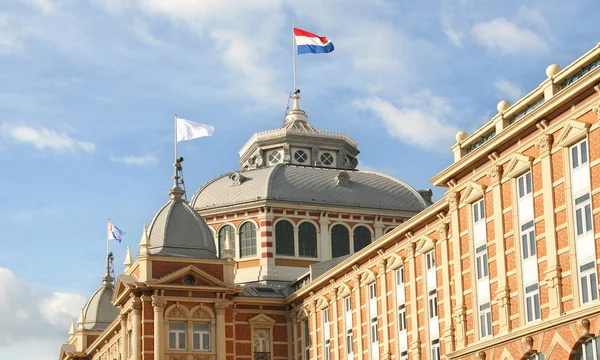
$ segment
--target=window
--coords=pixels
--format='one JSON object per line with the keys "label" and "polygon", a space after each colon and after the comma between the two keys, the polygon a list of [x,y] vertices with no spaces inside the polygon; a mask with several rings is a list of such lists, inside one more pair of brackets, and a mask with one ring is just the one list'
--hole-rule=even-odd
{"label": "window", "polygon": [[440,345],[439,339],[435,339],[437,340],[433,340],[431,344],[431,353],[432,351],[431,358],[433,360],[441,360]]}
{"label": "window", "polygon": [[530,221],[521,226],[521,232],[522,252],[523,260],[527,259],[532,256],[536,255],[536,244],[535,239],[534,222]]}
{"label": "window", "polygon": [[193,348],[194,351],[207,351],[205,352],[211,351],[211,343],[210,324],[206,323],[200,324],[193,324],[193,332],[192,336]]}
{"label": "window", "polygon": [[308,155],[306,151],[302,150],[297,150],[296,152],[295,150],[294,157],[295,161],[299,163],[303,163],[307,162],[308,158]]}
{"label": "window", "polygon": [[531,360],[545,360],[545,357],[543,353],[535,353],[533,354],[532,354],[526,359]]}
{"label": "window", "polygon": [[221,258],[223,255],[223,251],[225,247],[225,241],[228,233],[229,235],[230,242],[229,246],[232,251],[233,256],[235,257],[235,231],[232,225],[224,225],[219,231],[218,238],[219,236],[219,246],[220,254]]}
{"label": "window", "polygon": [[256,227],[254,223],[250,222],[245,222],[240,228],[240,257],[244,257],[256,255]]}
{"label": "window", "polygon": [[537,283],[526,288],[525,302],[526,308],[526,318],[528,323],[537,320],[541,319],[540,306],[539,287]]}
{"label": "window", "polygon": [[298,235],[299,239],[299,256],[304,257],[318,257],[317,244],[317,234],[316,227],[312,223],[308,222],[304,222],[299,225],[299,231]]}
{"label": "window", "polygon": [[281,156],[282,158],[281,152],[277,151],[274,151],[270,153],[268,157],[269,164],[276,164],[280,162],[281,162]]}
{"label": "window", "polygon": [[532,187],[531,172],[527,172],[527,173],[520,177],[519,177],[517,181],[518,185],[518,194],[519,198],[522,198],[532,193]]}
{"label": "window", "polygon": [[600,357],[600,341],[597,336],[596,338],[592,338],[586,341],[581,345],[577,351],[575,356],[575,360],[598,360]]}
{"label": "window", "polygon": [[576,231],[576,235],[579,236],[586,234],[592,230],[592,216],[590,198],[590,194],[588,193],[575,199],[575,209]]}
{"label": "window", "polygon": [[329,308],[327,308],[323,310],[323,327],[324,349],[324,360],[330,360],[331,358],[331,354],[330,331],[330,317]]}
{"label": "window", "polygon": [[321,153],[320,160],[323,165],[330,165],[334,163],[334,157],[331,153],[327,152]]}
{"label": "window", "polygon": [[372,282],[368,287],[369,303],[370,330],[371,351],[371,355],[375,358],[377,358],[379,353],[378,342],[378,330],[377,297],[376,282]]}
{"label": "window", "polygon": [[276,223],[275,228],[275,232],[276,254],[280,255],[295,256],[294,235],[294,229],[292,224],[288,221],[283,220]]}
{"label": "window", "polygon": [[473,214],[473,223],[477,223],[482,220],[485,220],[485,211],[484,200],[482,199],[473,204],[472,206]]}
{"label": "window", "polygon": [[598,286],[595,260],[588,263],[580,266],[581,303],[585,304],[598,299]]}
{"label": "window", "polygon": [[174,323],[169,323],[169,350],[187,350],[187,345],[186,341],[187,335],[187,323],[178,323],[172,322]]}
{"label": "window", "polygon": [[492,334],[492,321],[490,304],[489,302],[485,304],[479,306],[480,334],[480,338],[484,338]]}
{"label": "window", "polygon": [[438,316],[437,297],[437,292],[436,290],[432,290],[430,291],[429,292],[428,300],[429,312],[429,318],[432,319],[436,318]]}
{"label": "window", "polygon": [[331,234],[332,258],[334,258],[350,254],[349,241],[349,230],[343,225],[339,224],[332,227]]}
{"label": "window", "polygon": [[304,360],[309,360],[310,358],[310,349],[311,341],[310,337],[309,324],[308,320],[304,320],[302,323],[303,328],[304,348]]}
{"label": "window", "polygon": [[353,338],[352,315],[352,307],[351,298],[352,297],[348,296],[344,298],[344,309],[345,327],[345,331],[346,359],[349,360],[353,359]]}
{"label": "window", "polygon": [[435,256],[434,251],[429,251],[431,252],[426,253],[426,269],[429,270],[434,269],[435,267]]}
{"label": "window", "polygon": [[406,309],[404,299],[404,268],[402,267],[395,271],[396,285],[396,291],[398,322],[398,331],[400,332],[406,330]]}
{"label": "window", "polygon": [[572,169],[577,169],[582,165],[587,164],[588,160],[587,149],[587,140],[584,140],[579,143],[575,145],[571,148],[571,165]]}
{"label": "window", "polygon": [[404,269],[402,266],[395,271],[396,285],[399,286],[403,285],[404,283]]}
{"label": "window", "polygon": [[476,249],[476,271],[477,279],[480,280],[488,277],[489,271],[488,265],[488,261],[487,246],[483,245]]}
{"label": "window", "polygon": [[354,236],[353,240],[354,246],[354,252],[358,252],[359,251],[370,244],[371,242],[371,233],[369,229],[367,227],[363,226],[359,226],[354,229]]}

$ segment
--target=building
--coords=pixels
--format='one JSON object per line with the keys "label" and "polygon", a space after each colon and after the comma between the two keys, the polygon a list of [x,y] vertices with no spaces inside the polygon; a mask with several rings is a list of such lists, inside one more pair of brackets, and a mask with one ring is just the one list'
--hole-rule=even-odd
{"label": "building", "polygon": [[[497,115],[473,134],[457,133],[453,163],[430,180],[434,185],[447,187],[445,198],[429,206],[426,192],[418,192],[396,180],[375,174],[364,177],[355,168],[356,144],[340,134],[320,133],[309,125],[295,98],[284,128],[255,135],[239,154],[242,170],[211,181],[197,192],[190,204],[183,200],[176,169],[170,198],[143,233],[135,263],[128,252],[125,274],[119,275],[113,288],[110,270],[70,331],[70,339],[61,349],[60,360],[75,359],[308,359],[327,360],[358,359],[600,359],[600,303],[598,299],[598,264],[600,216],[600,44],[564,69],[552,64],[546,69],[547,79],[517,103],[499,102]],[[377,198],[338,203],[348,196],[337,197],[330,191],[352,191],[353,187],[366,186],[376,192],[383,188],[394,192],[393,199]],[[310,224],[319,231],[302,232],[302,223]],[[300,158],[313,164],[305,168],[296,163]],[[248,235],[247,223],[254,224],[254,237]],[[319,193],[319,184],[327,184],[327,194]],[[312,191],[320,197],[297,198]],[[370,242],[360,226],[372,231]]]}

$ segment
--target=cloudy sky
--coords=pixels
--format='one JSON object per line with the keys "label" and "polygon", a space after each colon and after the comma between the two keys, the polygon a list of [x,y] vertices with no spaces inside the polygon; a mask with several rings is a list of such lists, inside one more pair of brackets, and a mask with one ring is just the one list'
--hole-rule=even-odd
{"label": "cloudy sky", "polygon": [[[113,245],[119,273],[126,246],[138,244],[141,229],[167,199],[173,160],[172,115],[214,125],[215,136],[181,144],[187,187],[191,193],[214,176],[237,169],[237,152],[254,132],[280,127],[292,83],[291,24],[332,39],[337,50],[327,55],[305,55],[298,57],[298,86],[302,91],[301,105],[317,128],[348,133],[359,142],[361,167],[394,175],[420,189],[432,187],[427,180],[452,162],[450,148],[457,130],[471,132],[494,116],[497,102],[504,99],[513,102],[543,82],[548,64],[565,66],[599,43],[594,1],[487,1],[309,0],[299,1],[263,0],[5,0],[0,3],[0,181],[0,347],[0,358],[19,358],[17,351],[28,350],[30,359],[56,359],[71,319],[100,284],[104,264],[106,218],[127,232],[125,242]],[[435,189],[435,199],[441,198],[444,189]]]}

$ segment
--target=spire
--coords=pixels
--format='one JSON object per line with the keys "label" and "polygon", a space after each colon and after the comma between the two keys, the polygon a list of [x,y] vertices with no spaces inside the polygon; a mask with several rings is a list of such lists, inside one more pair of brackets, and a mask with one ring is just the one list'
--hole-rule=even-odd
{"label": "spire", "polygon": [[179,179],[180,179],[179,172],[182,170],[181,163],[183,160],[182,156],[176,160],[176,161],[174,165],[174,174],[173,178],[174,182],[173,188],[169,190],[169,194],[173,200],[180,200],[185,193],[186,192],[179,187],[180,182]]}
{"label": "spire", "polygon": [[106,263],[106,273],[104,277],[102,279],[103,285],[106,287],[112,287],[112,282],[114,279],[111,275],[111,271],[114,258],[112,252],[111,252],[107,254]]}
{"label": "spire", "polygon": [[132,261],[132,257],[131,253],[130,246],[128,246],[125,258],[123,265],[125,266],[125,270],[127,270],[130,268],[133,263]]}
{"label": "spire", "polygon": [[71,336],[75,334],[75,324],[74,320],[72,320],[70,328],[68,335],[72,335]]}
{"label": "spire", "polygon": [[77,322],[78,324],[77,329],[80,330],[84,330],[84,312],[83,307],[80,312],[80,314]]}
{"label": "spire", "polygon": [[139,244],[139,254],[142,255],[147,255],[149,254],[148,249],[150,245],[149,238],[148,239],[147,225],[144,225],[140,243]]}

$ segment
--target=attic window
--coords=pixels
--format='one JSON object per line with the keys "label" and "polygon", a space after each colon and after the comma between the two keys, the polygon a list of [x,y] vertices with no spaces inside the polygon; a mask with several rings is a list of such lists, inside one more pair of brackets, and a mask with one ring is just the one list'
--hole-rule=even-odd
{"label": "attic window", "polygon": [[297,150],[294,154],[294,158],[298,163],[302,163],[306,162],[308,158],[308,154],[303,150]]}
{"label": "attic window", "polygon": [[182,280],[185,285],[194,285],[196,284],[196,280],[194,276],[190,275],[185,275]]}
{"label": "attic window", "polygon": [[330,165],[334,162],[334,158],[332,154],[328,152],[325,152],[321,154],[320,159],[323,165]]}

